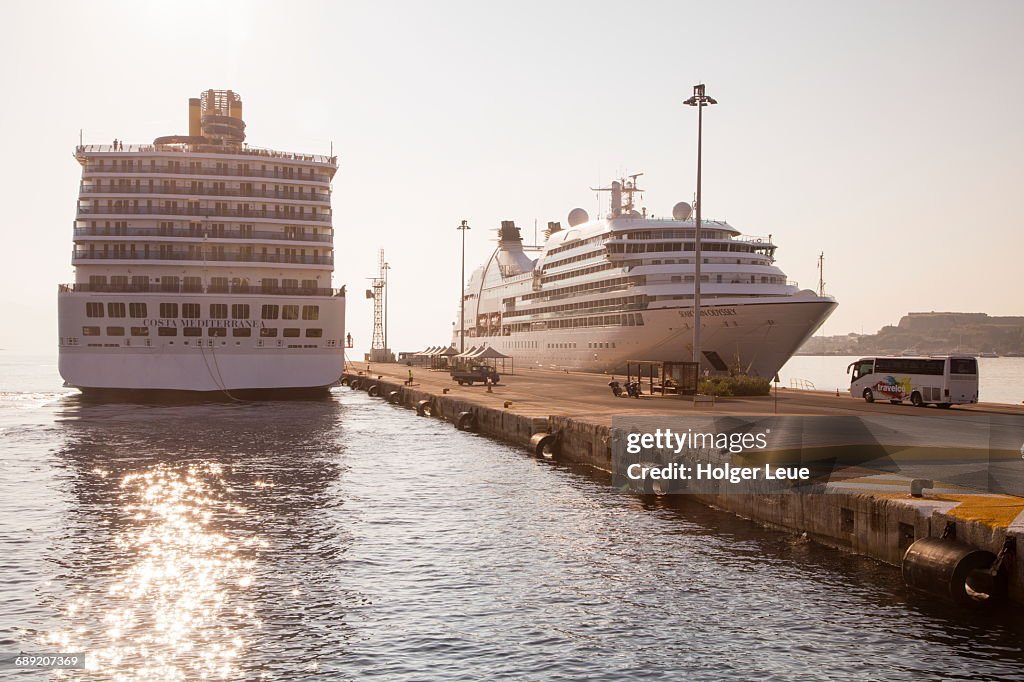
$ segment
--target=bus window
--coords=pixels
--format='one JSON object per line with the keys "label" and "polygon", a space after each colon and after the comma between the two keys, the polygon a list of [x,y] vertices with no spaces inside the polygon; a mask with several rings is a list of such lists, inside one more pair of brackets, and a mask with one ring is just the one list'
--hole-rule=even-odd
{"label": "bus window", "polygon": [[977,374],[976,360],[973,358],[950,358],[950,374]]}

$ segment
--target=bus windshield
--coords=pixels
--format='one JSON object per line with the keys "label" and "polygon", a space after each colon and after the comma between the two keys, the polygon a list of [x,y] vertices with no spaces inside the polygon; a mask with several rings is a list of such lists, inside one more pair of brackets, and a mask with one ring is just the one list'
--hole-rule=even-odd
{"label": "bus windshield", "polygon": [[859,378],[872,373],[874,368],[874,359],[865,359],[857,362],[852,365],[853,371],[851,378],[851,382],[855,381]]}

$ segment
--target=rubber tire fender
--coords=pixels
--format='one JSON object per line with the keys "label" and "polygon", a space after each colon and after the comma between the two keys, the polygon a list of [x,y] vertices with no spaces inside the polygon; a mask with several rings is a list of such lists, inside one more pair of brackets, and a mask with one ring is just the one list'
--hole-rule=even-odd
{"label": "rubber tire fender", "polygon": [[476,415],[472,412],[468,411],[460,412],[455,422],[456,428],[461,431],[476,432],[478,427]]}
{"label": "rubber tire fender", "polygon": [[432,400],[421,400],[417,402],[416,409],[417,415],[430,417],[434,415]]}

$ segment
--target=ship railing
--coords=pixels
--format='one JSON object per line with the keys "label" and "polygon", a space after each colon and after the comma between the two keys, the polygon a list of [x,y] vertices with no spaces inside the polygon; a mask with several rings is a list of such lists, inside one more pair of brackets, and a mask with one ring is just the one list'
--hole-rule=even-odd
{"label": "ship railing", "polygon": [[332,164],[337,164],[337,156],[332,156],[287,152],[256,147],[246,145],[238,147],[210,144],[190,144],[186,145],[174,144],[129,144],[120,145],[116,148],[112,145],[76,145],[76,154],[91,153],[127,153],[148,152],[195,153],[213,153],[229,155],[242,155],[285,160]]}
{"label": "ship railing", "polygon": [[127,227],[123,228],[75,227],[73,232],[76,237],[86,236],[109,237],[138,236],[166,237],[204,239],[236,239],[281,240],[301,242],[332,242],[333,238],[332,234],[316,234],[263,231],[244,231],[237,229],[212,229],[201,231],[196,231],[189,229],[172,229],[153,227]]}
{"label": "ship railing", "polygon": [[739,235],[732,238],[732,241],[736,241],[755,244],[760,244],[767,247],[774,246],[770,237],[751,235]]}
{"label": "ship railing", "polygon": [[212,219],[220,217],[253,218],[260,218],[291,222],[309,222],[330,223],[333,217],[328,213],[305,213],[299,214],[288,212],[246,210],[242,209],[221,209],[193,207],[127,206],[81,206],[78,210],[78,215],[174,215],[189,216],[199,219]]}
{"label": "ship railing", "polygon": [[245,285],[173,285],[162,285],[152,286],[125,284],[64,283],[59,285],[59,293],[163,293],[186,294],[243,294],[293,296],[324,296],[345,297],[345,287],[338,288],[302,287],[269,287]]}
{"label": "ship railing", "polygon": [[260,253],[183,251],[154,250],[148,253],[136,251],[91,251],[74,250],[72,254],[72,260],[137,260],[213,262],[245,262],[268,263],[283,263],[313,265],[334,265],[333,256],[321,256],[293,254],[264,254]]}
{"label": "ship railing", "polygon": [[317,202],[329,202],[331,197],[330,192],[309,192],[308,196],[276,190],[249,190],[209,187],[198,188],[192,187],[168,187],[163,185],[147,186],[136,185],[128,186],[99,186],[80,183],[80,193],[87,194],[97,193],[108,194],[144,194],[157,196],[166,195],[222,196],[248,198],[263,198]]}

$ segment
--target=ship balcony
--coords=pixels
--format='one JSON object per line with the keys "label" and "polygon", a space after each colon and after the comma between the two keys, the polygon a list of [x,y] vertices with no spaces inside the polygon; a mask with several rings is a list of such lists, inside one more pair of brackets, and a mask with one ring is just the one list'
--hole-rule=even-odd
{"label": "ship balcony", "polygon": [[58,291],[63,294],[76,293],[158,293],[181,294],[238,294],[294,296],[322,296],[345,297],[345,287],[331,288],[256,286],[235,283],[224,285],[183,284],[173,279],[158,285],[70,283],[59,285]]}
{"label": "ship balcony", "polygon": [[100,262],[104,264],[130,264],[142,261],[169,261],[201,267],[205,264],[216,263],[270,263],[288,266],[333,266],[334,262],[333,255],[271,254],[240,252],[189,250],[153,250],[148,253],[121,249],[108,251],[72,250],[72,265]]}
{"label": "ship balcony", "polygon": [[231,188],[203,187],[169,187],[161,185],[151,187],[138,185],[124,186],[99,186],[82,183],[80,187],[80,194],[119,195],[124,194],[144,194],[153,196],[172,195],[221,197],[230,198],[262,198],[287,201],[330,203],[332,193],[322,191],[296,192],[292,191],[251,189],[247,190]]}
{"label": "ship balcony", "polygon": [[645,295],[642,301],[631,303],[623,303],[600,306],[591,306],[575,308],[569,308],[562,310],[544,310],[545,306],[540,306],[538,310],[522,309],[504,313],[503,319],[510,322],[529,322],[589,316],[623,312],[645,310],[649,306]]}
{"label": "ship balcony", "polygon": [[145,165],[140,162],[131,166],[112,163],[111,164],[87,165],[83,168],[83,175],[87,176],[114,177],[123,175],[166,174],[196,176],[204,176],[212,178],[232,177],[270,178],[284,182],[312,182],[326,184],[331,183],[331,174],[313,172],[292,174],[273,170],[205,167],[192,167],[185,165],[158,164]]}
{"label": "ship balcony", "polygon": [[316,246],[334,241],[332,233],[314,234],[304,232],[249,230],[223,228],[211,228],[204,230],[194,230],[186,228],[173,229],[154,227],[128,227],[124,228],[74,227],[74,237],[79,238],[95,238],[95,241],[124,241],[125,236],[150,237],[160,240],[194,242],[198,240],[206,240],[286,241],[292,243]]}
{"label": "ship balcony", "polygon": [[236,209],[208,209],[184,207],[135,206],[107,207],[79,206],[78,215],[83,216],[115,218],[127,215],[180,216],[187,216],[196,220],[211,219],[228,217],[239,218],[266,219],[292,223],[297,222],[331,223],[332,217],[330,213],[319,214],[282,212],[272,211]]}

